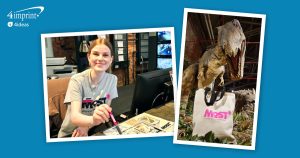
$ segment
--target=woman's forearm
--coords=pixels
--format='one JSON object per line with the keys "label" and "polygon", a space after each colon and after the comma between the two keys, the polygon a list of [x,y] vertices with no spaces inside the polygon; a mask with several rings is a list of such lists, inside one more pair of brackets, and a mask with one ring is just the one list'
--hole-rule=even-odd
{"label": "woman's forearm", "polygon": [[80,113],[75,113],[77,114],[72,114],[71,116],[71,120],[72,124],[73,124],[80,127],[92,127],[93,125],[93,117],[91,116],[84,115]]}
{"label": "woman's forearm", "polygon": [[80,127],[89,127],[93,126],[93,117],[91,116],[83,115],[81,112],[81,102],[75,101],[71,103],[71,120],[72,124],[73,124]]}

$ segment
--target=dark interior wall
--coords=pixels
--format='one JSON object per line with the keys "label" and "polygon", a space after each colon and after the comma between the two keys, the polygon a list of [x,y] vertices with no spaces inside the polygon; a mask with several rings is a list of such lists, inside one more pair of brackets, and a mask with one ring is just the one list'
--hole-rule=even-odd
{"label": "dark interior wall", "polygon": [[129,84],[132,84],[135,80],[136,71],[135,73],[136,62],[136,34],[132,33],[129,33],[128,36],[128,53],[129,65],[128,70],[129,68]]}
{"label": "dark interior wall", "polygon": [[125,84],[125,71],[122,69],[118,69],[120,68],[116,69],[113,69],[112,74],[116,75],[118,79],[117,87],[118,85],[118,87],[126,85]]}
{"label": "dark interior wall", "polygon": [[[75,37],[58,37],[52,38],[53,51],[54,57],[66,57],[67,59],[66,64],[77,65],[78,69],[78,72],[81,72],[88,68],[88,62],[86,56],[86,52],[80,52],[79,47],[83,40],[89,40],[90,35],[89,37],[82,36],[77,36]],[[137,61],[136,53],[137,53],[137,33],[128,33],[128,64],[127,68],[120,68],[112,67],[112,73],[118,77],[118,86],[122,86],[134,83],[136,79],[136,75],[137,67],[142,67]],[[151,32],[149,38],[149,58],[147,63],[143,64],[144,69],[143,73],[144,72],[156,70],[157,64],[157,39],[156,32]],[[127,76],[127,83],[126,82],[126,74]],[[113,38],[110,35],[109,38]],[[93,38],[94,40],[94,35]]]}
{"label": "dark interior wall", "polygon": [[149,71],[152,71],[156,69],[157,65],[157,38],[156,33],[153,35],[150,34],[149,39],[149,65],[148,67]]}
{"label": "dark interior wall", "polygon": [[198,16],[196,16],[192,14],[189,13],[189,15],[187,19],[186,33],[185,50],[185,61],[189,63],[189,64],[197,62],[200,57],[201,57],[202,53],[203,47],[200,43],[201,36],[199,36],[201,28],[198,25]]}
{"label": "dark interior wall", "polygon": [[52,38],[53,56],[56,57],[66,57],[67,61],[66,60],[66,64],[73,65],[77,64],[76,63],[76,50],[75,41],[74,37],[54,37],[56,38]]}
{"label": "dark interior wall", "polygon": [[[54,57],[66,57],[67,61],[66,64],[72,65],[76,65],[80,64],[78,71],[81,72],[88,68],[88,62],[86,57],[86,53],[82,52],[79,52],[79,47],[81,43],[82,40],[85,39],[83,36],[78,36],[74,37],[56,37],[52,38],[53,54]],[[135,41],[133,42],[129,41],[128,44],[128,53],[129,63],[128,72],[130,77],[129,78],[129,83],[133,83],[135,79],[135,78],[132,77],[136,75],[132,68],[133,67],[135,66],[135,58],[133,58],[134,54],[136,50],[135,45]],[[125,73],[124,69],[113,69],[112,73],[116,75],[118,78],[118,86],[122,86],[125,85]],[[134,38],[135,34],[131,34],[129,38]]]}
{"label": "dark interior wall", "polygon": [[[138,45],[136,43],[138,39],[137,38],[138,34],[136,33],[129,33],[128,36],[128,60],[129,64],[128,69],[129,85],[135,82],[137,69],[140,69],[143,65],[143,72],[152,71],[157,69],[157,39],[156,32],[151,32],[153,33],[149,33],[149,46],[148,61],[142,64],[136,62],[138,57],[136,55],[138,50],[137,49]],[[117,69],[113,68],[113,74],[117,75],[119,80],[118,85],[119,86],[124,86],[125,84],[125,73],[126,75],[125,69]]]}
{"label": "dark interior wall", "polygon": [[126,75],[128,75],[128,82],[127,84],[131,84],[135,82],[136,76],[136,66],[137,68],[136,60],[137,44],[136,46],[137,34],[135,33],[129,33],[127,34],[128,38],[128,66],[125,68],[113,68],[113,69],[112,73],[116,75],[118,78],[118,86],[122,86],[126,85],[126,79]]}

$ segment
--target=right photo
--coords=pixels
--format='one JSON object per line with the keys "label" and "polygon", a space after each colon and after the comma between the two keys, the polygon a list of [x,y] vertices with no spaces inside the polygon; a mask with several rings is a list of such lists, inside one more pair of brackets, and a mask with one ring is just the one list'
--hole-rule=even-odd
{"label": "right photo", "polygon": [[262,14],[243,13],[196,9],[191,9],[185,8],[184,13],[180,63],[178,83],[178,87],[174,136],[174,143],[182,144],[231,148],[255,150],[257,120],[261,74],[265,25],[266,16]]}

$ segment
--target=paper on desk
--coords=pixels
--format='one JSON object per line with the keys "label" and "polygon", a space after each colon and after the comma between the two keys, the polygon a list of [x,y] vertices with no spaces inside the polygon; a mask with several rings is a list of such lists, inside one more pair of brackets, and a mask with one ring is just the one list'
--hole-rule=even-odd
{"label": "paper on desk", "polygon": [[[119,124],[119,126],[122,132],[122,135],[137,134],[158,133],[173,132],[173,130],[174,122],[169,121],[149,114],[143,113],[128,120]],[[106,135],[119,135],[119,133],[117,131],[116,127],[111,127],[113,128],[108,129],[103,132]]]}

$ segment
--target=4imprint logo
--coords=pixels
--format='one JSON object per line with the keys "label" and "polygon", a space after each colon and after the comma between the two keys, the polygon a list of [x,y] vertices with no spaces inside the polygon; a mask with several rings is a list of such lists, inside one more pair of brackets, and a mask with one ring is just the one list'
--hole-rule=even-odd
{"label": "4imprint logo", "polygon": [[35,6],[37,7],[33,7],[22,9],[15,11],[10,11],[7,15],[9,21],[7,24],[8,27],[28,27],[30,26],[30,22],[34,20],[38,19],[43,12],[44,11],[44,7],[42,6]]}

